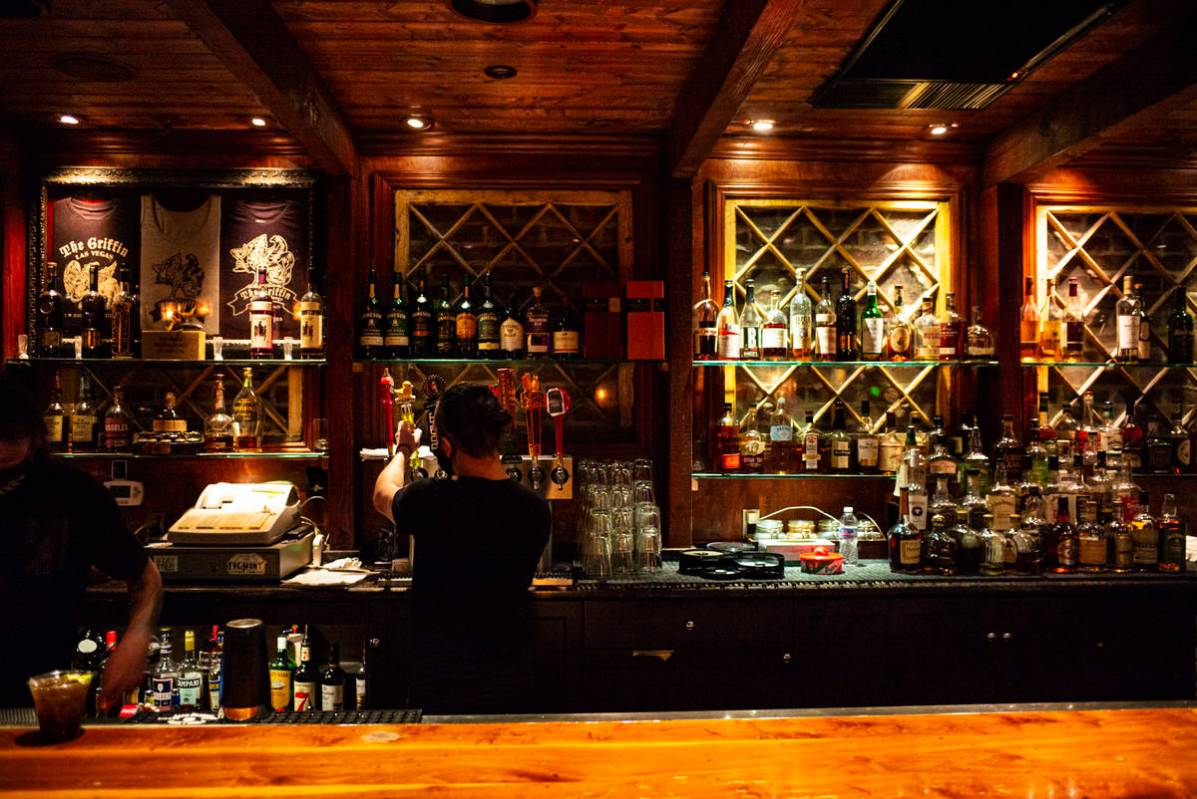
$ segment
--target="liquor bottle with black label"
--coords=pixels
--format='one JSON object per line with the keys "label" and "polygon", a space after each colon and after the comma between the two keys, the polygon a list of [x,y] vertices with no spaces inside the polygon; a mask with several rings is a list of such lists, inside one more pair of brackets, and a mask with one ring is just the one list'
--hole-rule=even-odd
{"label": "liquor bottle with black label", "polygon": [[859,352],[856,341],[857,327],[856,302],[850,287],[850,271],[844,267],[842,274],[841,291],[837,302],[836,313],[837,354],[838,360],[857,360]]}
{"label": "liquor bottle with black label", "polygon": [[403,298],[403,290],[404,278],[400,272],[396,271],[393,275],[392,298],[391,303],[387,310],[384,325],[384,345],[386,357],[393,359],[401,359],[409,357],[411,347],[408,312]]}
{"label": "liquor bottle with black label", "polygon": [[500,350],[502,357],[515,360],[524,358],[526,353],[526,333],[514,295],[513,295],[500,324]]}
{"label": "liquor bottle with black label", "polygon": [[1163,498],[1158,526],[1159,541],[1158,554],[1158,570],[1165,572],[1181,572],[1185,571],[1186,523],[1178,517],[1175,495],[1168,493]]}
{"label": "liquor bottle with black label", "polygon": [[313,712],[319,709],[317,687],[319,683],[319,674],[312,660],[311,645],[310,639],[306,631],[300,649],[300,661],[293,678],[292,710],[296,712]]}
{"label": "liquor bottle with black label", "polygon": [[251,358],[274,358],[275,321],[274,314],[275,308],[267,286],[267,273],[265,268],[259,268],[257,278],[255,291],[250,301],[248,311],[250,331],[250,349],[249,354]]}
{"label": "liquor bottle with black label", "polygon": [[482,279],[483,293],[477,316],[478,337],[478,355],[482,358],[495,358],[499,356],[501,340],[500,325],[502,317],[501,310],[493,298],[491,282],[491,273],[487,272]]}
{"label": "liquor bottle with black label", "polygon": [[204,682],[206,676],[199,667],[196,651],[195,635],[193,630],[185,630],[184,635],[184,655],[178,666],[178,700],[179,709],[184,712],[202,711],[205,698]]}
{"label": "liquor bottle with black label", "polygon": [[410,338],[411,356],[415,358],[432,356],[434,348],[434,328],[432,303],[427,294],[427,268],[422,268],[419,274],[417,282],[417,293],[412,305],[410,316]]}
{"label": "liquor bottle with black label", "polygon": [[1075,527],[1070,523],[1069,502],[1068,497],[1059,497],[1056,515],[1056,522],[1050,529],[1048,538],[1054,545],[1054,551],[1048,554],[1053,558],[1054,564],[1053,572],[1060,574],[1076,573],[1079,554],[1078,538]]}
{"label": "liquor bottle with black label", "polygon": [[108,355],[105,345],[105,331],[107,319],[107,305],[105,297],[98,292],[98,268],[92,267],[89,271],[89,290],[80,301],[82,358],[102,358]]}
{"label": "liquor bottle with black label", "polygon": [[1084,328],[1085,312],[1080,294],[1077,278],[1069,278],[1068,285],[1068,293],[1064,310],[1064,323],[1063,344],[1065,357],[1070,360],[1078,360],[1083,356],[1084,342]]}
{"label": "liquor bottle with black label", "polygon": [[456,356],[456,319],[452,303],[450,299],[450,277],[447,271],[441,274],[440,297],[436,304],[434,315],[436,336],[434,352],[437,357],[444,358],[450,358]]}
{"label": "liquor bottle with black label", "polygon": [[204,421],[204,439],[203,448],[205,452],[226,452],[234,450],[234,420],[226,411],[225,404],[223,377],[217,376],[215,383],[215,393],[214,410]]}
{"label": "liquor bottle with black label", "polygon": [[51,451],[60,452],[65,449],[69,438],[68,429],[69,419],[62,401],[61,374],[56,371],[54,375],[51,389],[50,400],[43,414],[43,419],[46,430],[46,444]]}
{"label": "liquor bottle with black label", "polygon": [[834,404],[833,419],[833,428],[828,437],[830,449],[830,471],[837,473],[849,472],[852,466],[851,449],[851,440],[845,428],[845,407],[842,400],[837,399]]}
{"label": "liquor bottle with black label", "polygon": [[243,371],[243,385],[233,402],[234,438],[234,448],[240,451],[249,451],[258,449],[260,445],[261,410],[258,398],[252,384],[252,369],[246,366]]}
{"label": "liquor bottle with black label", "polygon": [[90,389],[90,384],[86,374],[80,373],[78,395],[71,411],[69,429],[69,450],[75,452],[85,452],[94,450],[97,446],[97,421],[96,409],[91,402]]}
{"label": "liquor bottle with black label", "polygon": [[581,352],[580,327],[577,316],[574,312],[572,304],[566,298],[564,306],[552,333],[552,350],[556,358],[565,359],[577,358]]}
{"label": "liquor bottle with black label", "polygon": [[323,326],[324,322],[324,306],[322,297],[316,290],[314,268],[309,267],[307,274],[307,288],[299,300],[300,348],[300,357],[306,359],[318,359],[324,356]]}
{"label": "liquor bottle with black label", "polygon": [[270,705],[275,712],[285,712],[290,709],[294,696],[292,683],[295,670],[295,666],[288,653],[287,635],[279,635],[276,640],[276,654],[269,665]]}
{"label": "liquor bottle with black label", "polygon": [[533,296],[532,304],[524,312],[524,326],[526,338],[526,353],[530,358],[547,356],[551,350],[550,314],[542,303],[542,289],[539,285],[532,288]]}
{"label": "liquor bottle with black label", "polygon": [[57,263],[49,262],[46,266],[46,270],[44,286],[36,301],[36,307],[39,321],[38,342],[38,354],[42,357],[67,357],[67,348],[64,344],[66,299],[62,293],[57,290]]}
{"label": "liquor bottle with black label", "polygon": [[475,358],[478,354],[478,324],[477,309],[471,297],[471,276],[467,273],[463,278],[462,294],[454,308],[456,347],[457,356],[463,358]]}
{"label": "liquor bottle with black label", "polygon": [[892,573],[918,574],[920,570],[923,536],[921,530],[908,523],[909,511],[908,491],[904,488],[900,491],[899,502],[899,520],[888,532],[888,549],[890,568]]}
{"label": "liquor bottle with black label", "polygon": [[176,409],[177,398],[174,392],[166,392],[164,406],[157,414],[152,423],[152,430],[157,433],[187,433],[187,421]]}
{"label": "liquor bottle with black label", "polygon": [[344,691],[346,676],[339,663],[339,644],[333,643],[330,648],[330,660],[320,675],[321,711],[341,711],[344,707]]}
{"label": "liquor bottle with black label", "polygon": [[105,414],[103,426],[103,450],[111,452],[126,452],[132,449],[132,428],[131,421],[124,407],[123,387],[114,388],[112,402]]}
{"label": "liquor bottle with black label", "polygon": [[363,359],[380,358],[383,354],[383,345],[382,316],[379,302],[376,292],[377,277],[375,269],[371,268],[369,272],[367,297],[359,317],[358,354]]}
{"label": "liquor bottle with black label", "polygon": [[122,267],[119,276],[119,290],[113,302],[111,315],[112,323],[111,340],[113,358],[132,358],[140,353],[140,298],[136,289],[136,282],[132,281],[127,267]]}
{"label": "liquor bottle with black label", "polygon": [[178,705],[178,670],[172,656],[173,646],[169,628],[161,628],[160,634],[159,657],[158,664],[152,675],[151,681],[152,695],[152,706],[155,712],[162,713],[171,713]]}

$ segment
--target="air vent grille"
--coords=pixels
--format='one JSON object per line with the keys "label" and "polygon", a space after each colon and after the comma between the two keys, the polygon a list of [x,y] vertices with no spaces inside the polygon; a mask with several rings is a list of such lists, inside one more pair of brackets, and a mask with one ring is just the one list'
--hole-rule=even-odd
{"label": "air vent grille", "polygon": [[908,94],[902,103],[901,107],[912,109],[966,110],[979,110],[990,104],[1009,88],[1010,84],[939,82],[921,82]]}

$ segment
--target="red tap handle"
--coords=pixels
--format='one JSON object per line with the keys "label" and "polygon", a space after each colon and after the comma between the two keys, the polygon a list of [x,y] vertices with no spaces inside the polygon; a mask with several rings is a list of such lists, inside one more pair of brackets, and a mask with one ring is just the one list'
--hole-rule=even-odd
{"label": "red tap handle", "polygon": [[380,380],[380,386],[382,394],[381,399],[387,426],[387,449],[389,458],[394,456],[395,448],[395,429],[393,419],[393,397],[394,381],[387,367],[384,367],[382,376]]}

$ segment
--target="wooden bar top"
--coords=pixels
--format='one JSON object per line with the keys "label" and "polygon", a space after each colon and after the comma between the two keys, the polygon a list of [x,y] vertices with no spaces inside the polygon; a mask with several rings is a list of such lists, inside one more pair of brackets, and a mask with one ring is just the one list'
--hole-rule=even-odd
{"label": "wooden bar top", "polygon": [[16,728],[0,729],[0,797],[31,795],[58,797],[340,797],[435,796],[752,797],[770,796],[855,797],[1197,797],[1197,711],[1187,707],[1057,711],[1011,709],[1003,711],[804,717],[414,725],[402,726],[91,727],[76,741],[53,746],[36,746],[36,732]]}

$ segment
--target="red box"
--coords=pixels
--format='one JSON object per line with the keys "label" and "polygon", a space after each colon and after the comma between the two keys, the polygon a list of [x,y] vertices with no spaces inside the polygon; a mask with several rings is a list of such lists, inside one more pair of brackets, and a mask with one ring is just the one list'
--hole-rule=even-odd
{"label": "red box", "polygon": [[583,326],[583,357],[587,359],[606,360],[617,360],[623,357],[622,297],[624,286],[618,280],[583,284],[584,307]]}
{"label": "red box", "polygon": [[665,343],[664,281],[627,281],[625,295],[627,299],[627,359],[632,360],[664,360],[666,356]]}

